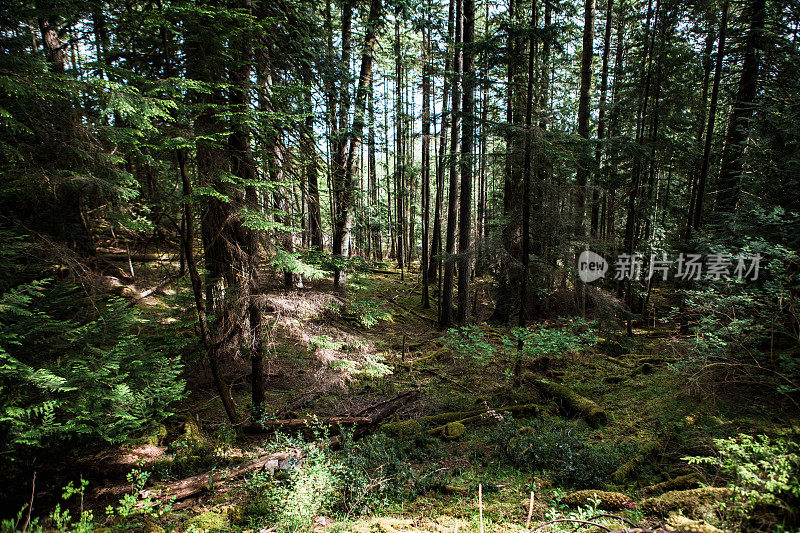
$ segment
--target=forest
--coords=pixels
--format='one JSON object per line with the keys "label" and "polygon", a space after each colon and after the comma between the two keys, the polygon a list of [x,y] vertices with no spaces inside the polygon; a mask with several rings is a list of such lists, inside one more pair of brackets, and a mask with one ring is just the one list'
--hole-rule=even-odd
{"label": "forest", "polygon": [[2,0],[0,15],[0,533],[113,532],[547,533],[800,531],[800,2],[781,0]]}

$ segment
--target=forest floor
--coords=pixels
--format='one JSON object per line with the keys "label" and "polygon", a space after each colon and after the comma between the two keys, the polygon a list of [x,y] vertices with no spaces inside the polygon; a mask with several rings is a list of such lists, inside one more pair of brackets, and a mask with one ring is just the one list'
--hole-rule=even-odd
{"label": "forest floor", "polygon": [[[512,388],[510,376],[515,354],[508,328],[488,325],[490,280],[478,279],[473,322],[494,353],[480,359],[459,352],[435,326],[436,300],[432,290],[433,309],[421,309],[421,290],[417,274],[383,268],[350,277],[347,304],[333,291],[329,278],[305,283],[307,287],[291,293],[271,286],[266,303],[268,322],[266,419],[349,416],[402,391],[419,390],[418,398],[404,405],[379,432],[385,436],[369,453],[385,455],[386,472],[363,471],[357,485],[363,490],[345,509],[311,509],[314,530],[372,532],[455,531],[522,531],[531,512],[531,527],[559,518],[586,519],[606,512],[646,526],[669,520],[677,530],[674,513],[708,521],[691,523],[691,528],[714,532],[715,515],[708,506],[688,507],[663,501],[663,510],[652,500],[660,491],[652,485],[678,478],[673,488],[692,489],[699,478],[679,478],[696,471],[683,457],[713,454],[711,439],[740,433],[777,435],[800,430],[800,417],[771,391],[725,381],[725,375],[699,376],[681,364],[688,342],[669,323],[650,329],[635,329],[633,338],[614,325],[601,326],[596,346],[525,364],[522,384]],[[276,449],[274,434],[238,435],[229,425],[206,369],[196,353],[186,364],[187,396],[167,423],[141,440],[86,459],[81,469],[88,480],[87,506],[97,509],[116,504],[131,488],[130,470],[150,472],[146,488],[211,470],[221,470]],[[215,486],[200,496],[176,504],[166,513],[154,512],[132,529],[153,531],[275,531],[266,491],[274,485],[257,474]],[[597,403],[607,414],[607,424],[594,428],[538,389],[537,379],[554,381]],[[145,316],[191,322],[187,287],[168,287],[137,302]],[[407,426],[396,423],[426,416],[484,410],[491,414],[464,423],[465,432],[448,439],[428,435],[426,424]],[[228,363],[224,372],[241,415],[250,416],[249,362],[243,359]],[[622,493],[612,502],[570,496],[575,486]],[[565,450],[547,470],[530,463],[537,445],[544,456],[555,448]],[[158,278],[156,263],[136,265],[138,276]],[[542,531],[566,531],[582,525],[556,522]],[[513,416],[501,411],[502,406],[536,405]],[[599,517],[590,521],[608,525],[619,523],[619,518]],[[702,481],[712,486],[715,480],[706,474]],[[347,448],[338,454],[356,453]]]}

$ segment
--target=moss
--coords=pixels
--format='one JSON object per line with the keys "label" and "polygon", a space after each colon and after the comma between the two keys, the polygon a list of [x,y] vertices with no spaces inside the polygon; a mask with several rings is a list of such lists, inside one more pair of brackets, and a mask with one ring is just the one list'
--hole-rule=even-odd
{"label": "moss", "polygon": [[699,474],[695,473],[680,476],[642,489],[642,493],[646,495],[658,495],[670,491],[687,489],[696,487],[699,484],[700,478]]}
{"label": "moss", "polygon": [[647,362],[642,364],[635,368],[631,374],[632,376],[643,375],[648,375],[652,374],[655,370],[655,368],[652,363]]}
{"label": "moss", "polygon": [[566,495],[562,501],[569,506],[583,506],[591,504],[597,500],[597,508],[610,511],[616,511],[633,508],[635,504],[634,500],[622,493],[596,490],[582,490]]}
{"label": "moss", "polygon": [[146,520],[142,527],[142,533],[165,533],[164,528],[160,526],[149,520]]}
{"label": "moss", "polygon": [[457,422],[450,422],[444,426],[444,429],[442,434],[445,439],[450,440],[455,440],[463,436],[466,432],[466,428],[463,423]]}
{"label": "moss", "polygon": [[643,445],[640,452],[631,459],[619,467],[612,475],[612,482],[618,485],[622,484],[627,479],[653,454],[657,452],[661,449],[660,443],[656,441],[650,440]]}
{"label": "moss", "polygon": [[576,415],[582,417],[591,427],[596,428],[606,424],[608,420],[606,413],[600,406],[593,401],[578,394],[565,386],[554,383],[543,381],[538,381],[537,384],[548,394],[556,398],[561,403],[561,408],[569,414]]}
{"label": "moss", "polygon": [[158,424],[147,434],[143,438],[143,442],[146,444],[156,446],[161,445],[167,436],[167,431],[166,427],[162,424]]}
{"label": "moss", "polygon": [[234,523],[242,523],[246,521],[244,507],[237,505],[225,505],[217,508],[216,512],[220,514],[225,516],[229,522]]}
{"label": "moss", "polygon": [[723,531],[703,520],[692,520],[680,515],[672,515],[667,519],[667,524],[671,530],[678,531],[683,531],[699,533],[723,533]]}
{"label": "moss", "polygon": [[614,384],[619,383],[627,379],[623,376],[615,375],[610,375],[603,378],[603,382],[609,384]]}
{"label": "moss", "polygon": [[706,511],[723,501],[731,497],[731,491],[726,488],[705,487],[694,489],[668,492],[660,496],[644,500],[641,505],[642,510],[648,514],[665,517],[673,513],[681,513],[691,518],[702,517]]}
{"label": "moss", "polygon": [[396,437],[403,437],[416,435],[422,432],[422,427],[419,420],[410,420],[388,423],[381,426],[381,431]]}
{"label": "moss", "polygon": [[185,525],[185,529],[192,529],[198,532],[209,532],[222,530],[228,528],[228,521],[225,515],[215,512],[210,511],[208,512],[202,513],[188,520]]}
{"label": "moss", "polygon": [[207,444],[206,439],[202,433],[197,422],[189,417],[184,424],[184,433],[180,440],[190,442],[198,446],[203,446]]}

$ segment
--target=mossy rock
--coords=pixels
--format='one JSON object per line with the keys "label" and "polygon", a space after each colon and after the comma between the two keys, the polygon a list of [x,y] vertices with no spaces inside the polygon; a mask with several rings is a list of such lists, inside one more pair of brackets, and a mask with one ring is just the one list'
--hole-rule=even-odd
{"label": "mossy rock", "polygon": [[466,428],[463,423],[457,422],[450,422],[444,426],[444,431],[443,429],[442,435],[445,439],[450,440],[455,440],[463,436],[466,432]]}
{"label": "mossy rock", "polygon": [[654,373],[655,369],[652,363],[643,363],[636,368],[632,373],[632,375],[648,375]]}
{"label": "mossy rock", "polygon": [[694,489],[668,492],[660,496],[644,500],[641,504],[642,510],[647,514],[662,517],[666,517],[674,513],[680,513],[690,518],[702,518],[705,512],[731,497],[732,493],[729,488],[705,487]]}
{"label": "mossy rock", "polygon": [[667,520],[666,524],[672,531],[682,531],[700,533],[724,533],[722,530],[710,524],[704,520],[693,520],[681,515],[671,515]]}
{"label": "mossy rock", "polygon": [[201,431],[198,424],[195,420],[188,418],[184,425],[184,433],[181,438],[182,440],[194,443],[197,445],[203,446],[207,444],[207,440]]}
{"label": "mossy rock", "polygon": [[222,530],[228,528],[228,520],[226,516],[217,512],[209,511],[200,514],[188,520],[185,524],[185,529],[193,528],[196,532],[210,532]]}
{"label": "mossy rock", "polygon": [[234,523],[242,523],[246,521],[245,510],[243,506],[237,505],[227,505],[216,508],[216,512],[220,514],[225,516],[229,522]]}
{"label": "mossy rock", "polygon": [[622,493],[596,490],[582,490],[567,495],[562,500],[566,505],[574,507],[589,505],[596,500],[598,509],[610,511],[617,511],[625,509],[631,509],[636,505],[634,500],[628,496]]}
{"label": "mossy rock", "polygon": [[623,376],[615,375],[610,375],[603,378],[603,382],[609,384],[616,384],[621,382],[627,379]]}

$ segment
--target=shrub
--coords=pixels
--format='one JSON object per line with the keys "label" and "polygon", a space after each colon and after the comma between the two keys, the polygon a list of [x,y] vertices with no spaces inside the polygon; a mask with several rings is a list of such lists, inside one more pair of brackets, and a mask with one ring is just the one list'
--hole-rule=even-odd
{"label": "shrub", "polygon": [[146,325],[158,333],[161,326],[146,321],[137,311],[119,298],[90,298],[66,281],[30,278],[21,261],[1,261],[0,278],[5,281],[5,290],[0,297],[0,447],[13,459],[32,459],[38,454],[58,448],[61,453],[77,446],[123,441],[155,420],[169,416],[169,404],[183,395],[184,383],[178,378],[181,368],[180,353],[189,341],[167,332],[157,339],[149,340],[137,332]]}
{"label": "shrub", "polygon": [[758,508],[771,507],[779,509],[786,515],[794,512],[800,503],[800,444],[784,439],[772,440],[765,435],[753,436],[742,434],[732,438],[713,439],[718,452],[717,456],[697,456],[684,458],[691,464],[705,465],[718,468],[729,480],[729,486],[733,495],[733,505],[728,508],[731,518],[748,518],[751,513]]}
{"label": "shrub", "polygon": [[521,426],[515,421],[510,419],[503,423],[494,438],[494,443],[505,457],[518,468],[536,471],[547,471],[553,482],[559,486],[580,489],[597,488],[607,483],[610,475],[621,462],[621,455],[618,450],[601,443],[596,444],[587,442],[584,435],[572,423],[556,418],[536,419],[530,426]]}

